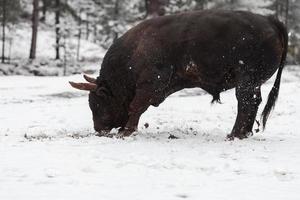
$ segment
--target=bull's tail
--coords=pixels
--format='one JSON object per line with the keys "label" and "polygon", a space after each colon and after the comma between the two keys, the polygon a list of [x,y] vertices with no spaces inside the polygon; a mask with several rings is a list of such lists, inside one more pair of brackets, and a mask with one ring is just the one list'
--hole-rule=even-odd
{"label": "bull's tail", "polygon": [[274,19],[270,18],[271,23],[273,23],[276,27],[278,30],[279,35],[280,35],[283,47],[283,52],[279,68],[277,74],[275,82],[268,96],[268,99],[262,114],[263,129],[265,129],[266,123],[271,111],[274,107],[277,99],[278,97],[280,86],[280,82],[283,69],[285,64],[288,47],[288,35],[286,27],[279,21],[276,19]]}

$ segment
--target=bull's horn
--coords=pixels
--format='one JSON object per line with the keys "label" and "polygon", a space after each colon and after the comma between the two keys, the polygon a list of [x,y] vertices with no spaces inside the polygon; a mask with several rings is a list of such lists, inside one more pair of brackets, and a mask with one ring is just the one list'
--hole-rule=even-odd
{"label": "bull's horn", "polygon": [[86,81],[92,83],[96,84],[96,79],[87,75],[84,74],[83,76]]}
{"label": "bull's horn", "polygon": [[71,82],[71,81],[69,82],[71,86],[75,88],[80,90],[91,91],[95,91],[97,87],[97,85],[93,83],[79,83]]}

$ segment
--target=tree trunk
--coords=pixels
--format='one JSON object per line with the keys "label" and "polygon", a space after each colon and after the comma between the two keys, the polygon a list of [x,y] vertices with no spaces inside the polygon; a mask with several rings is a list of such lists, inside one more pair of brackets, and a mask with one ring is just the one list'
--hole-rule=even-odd
{"label": "tree trunk", "polygon": [[47,5],[48,7],[47,2],[47,0],[41,0],[43,1],[42,12],[42,16],[41,21],[44,22],[46,21]]}
{"label": "tree trunk", "polygon": [[197,9],[202,10],[204,10],[205,4],[205,0],[200,0],[202,1],[197,0],[199,1],[196,1],[197,5]]}
{"label": "tree trunk", "polygon": [[55,4],[56,9],[55,14],[55,24],[56,40],[56,55],[55,59],[60,59],[60,0],[56,0],[56,6]]}
{"label": "tree trunk", "polygon": [[90,30],[89,25],[89,15],[87,12],[86,25],[86,40],[90,39],[89,38],[89,28]]}
{"label": "tree trunk", "polygon": [[115,26],[113,30],[113,43],[118,37],[118,33],[116,27],[116,21],[118,20],[119,14],[119,0],[116,0],[115,3],[114,10],[114,14],[113,18],[115,23]]}
{"label": "tree trunk", "polygon": [[2,18],[2,60],[1,58],[2,63],[5,63],[5,35],[6,19],[6,0],[3,0],[2,11],[3,9]]}
{"label": "tree trunk", "polygon": [[64,34],[63,38],[64,40],[64,44],[63,42],[64,46],[63,44],[64,55],[63,60],[64,65],[63,65],[64,67],[63,71],[63,75],[66,76],[67,72],[67,40],[66,42],[67,38],[67,34]]}
{"label": "tree trunk", "polygon": [[164,6],[167,4],[167,0],[145,0],[146,8],[146,17],[154,17],[161,16],[165,14],[165,10]]}
{"label": "tree trunk", "polygon": [[11,37],[9,40],[9,52],[8,59],[8,63],[11,63],[11,58],[12,44],[13,40]]}
{"label": "tree trunk", "polygon": [[39,7],[38,9],[39,4],[39,0],[33,0],[33,4],[32,21],[32,34],[31,45],[29,58],[31,59],[35,59],[36,58],[36,54],[37,36],[38,30],[39,12]]}
{"label": "tree trunk", "polygon": [[78,62],[80,59],[80,52],[81,38],[82,31],[81,28],[82,22],[81,15],[82,11],[80,9],[79,18],[79,28],[78,32],[79,30],[78,34],[78,38],[77,49],[77,54],[76,58]]}
{"label": "tree trunk", "polygon": [[278,20],[279,17],[279,2],[278,1],[280,0],[275,0],[275,15]]}
{"label": "tree trunk", "polygon": [[235,1],[237,0],[230,0],[230,10],[234,10],[237,2]]}
{"label": "tree trunk", "polygon": [[95,23],[93,26],[93,40],[95,44],[97,40],[97,26]]}
{"label": "tree trunk", "polygon": [[289,15],[288,17],[289,13],[289,0],[286,0],[286,4],[285,7],[286,5],[285,14],[285,25],[288,29],[288,19]]}

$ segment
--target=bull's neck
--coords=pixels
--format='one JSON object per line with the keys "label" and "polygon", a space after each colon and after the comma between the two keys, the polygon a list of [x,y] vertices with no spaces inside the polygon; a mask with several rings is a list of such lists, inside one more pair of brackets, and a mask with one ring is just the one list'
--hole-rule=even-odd
{"label": "bull's neck", "polygon": [[134,96],[135,92],[135,87],[134,89],[135,83],[134,85],[132,78],[130,81],[130,77],[124,77],[126,76],[118,77],[118,74],[114,75],[110,74],[108,76],[104,74],[102,74],[98,77],[97,81],[99,85],[102,85],[108,88],[111,92],[115,98],[117,98],[120,103],[121,104],[126,106],[127,107],[128,107]]}

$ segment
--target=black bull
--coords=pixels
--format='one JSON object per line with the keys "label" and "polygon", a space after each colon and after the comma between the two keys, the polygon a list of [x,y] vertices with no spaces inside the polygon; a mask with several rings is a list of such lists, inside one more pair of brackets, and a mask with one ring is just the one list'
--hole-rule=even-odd
{"label": "black bull", "polygon": [[228,138],[246,138],[251,133],[261,99],[261,85],[273,75],[278,68],[277,76],[262,115],[264,126],[278,96],[281,75],[286,57],[288,38],[286,29],[281,22],[273,18],[247,12],[235,11],[208,10],[200,12],[191,12],[149,19],[132,28],[114,42],[105,55],[99,77],[95,79],[85,76],[85,79],[90,83],[76,83],[70,82],[73,87],[90,91],[89,102],[93,115],[94,127],[97,132],[107,132],[113,128],[120,128],[119,136],[128,136],[136,130],[141,114],[145,112],[150,105],[157,106],[169,95],[184,88],[200,87],[213,96],[213,101],[219,101],[219,93],[232,88],[236,88],[236,97],[238,101],[238,112],[234,126]]}

